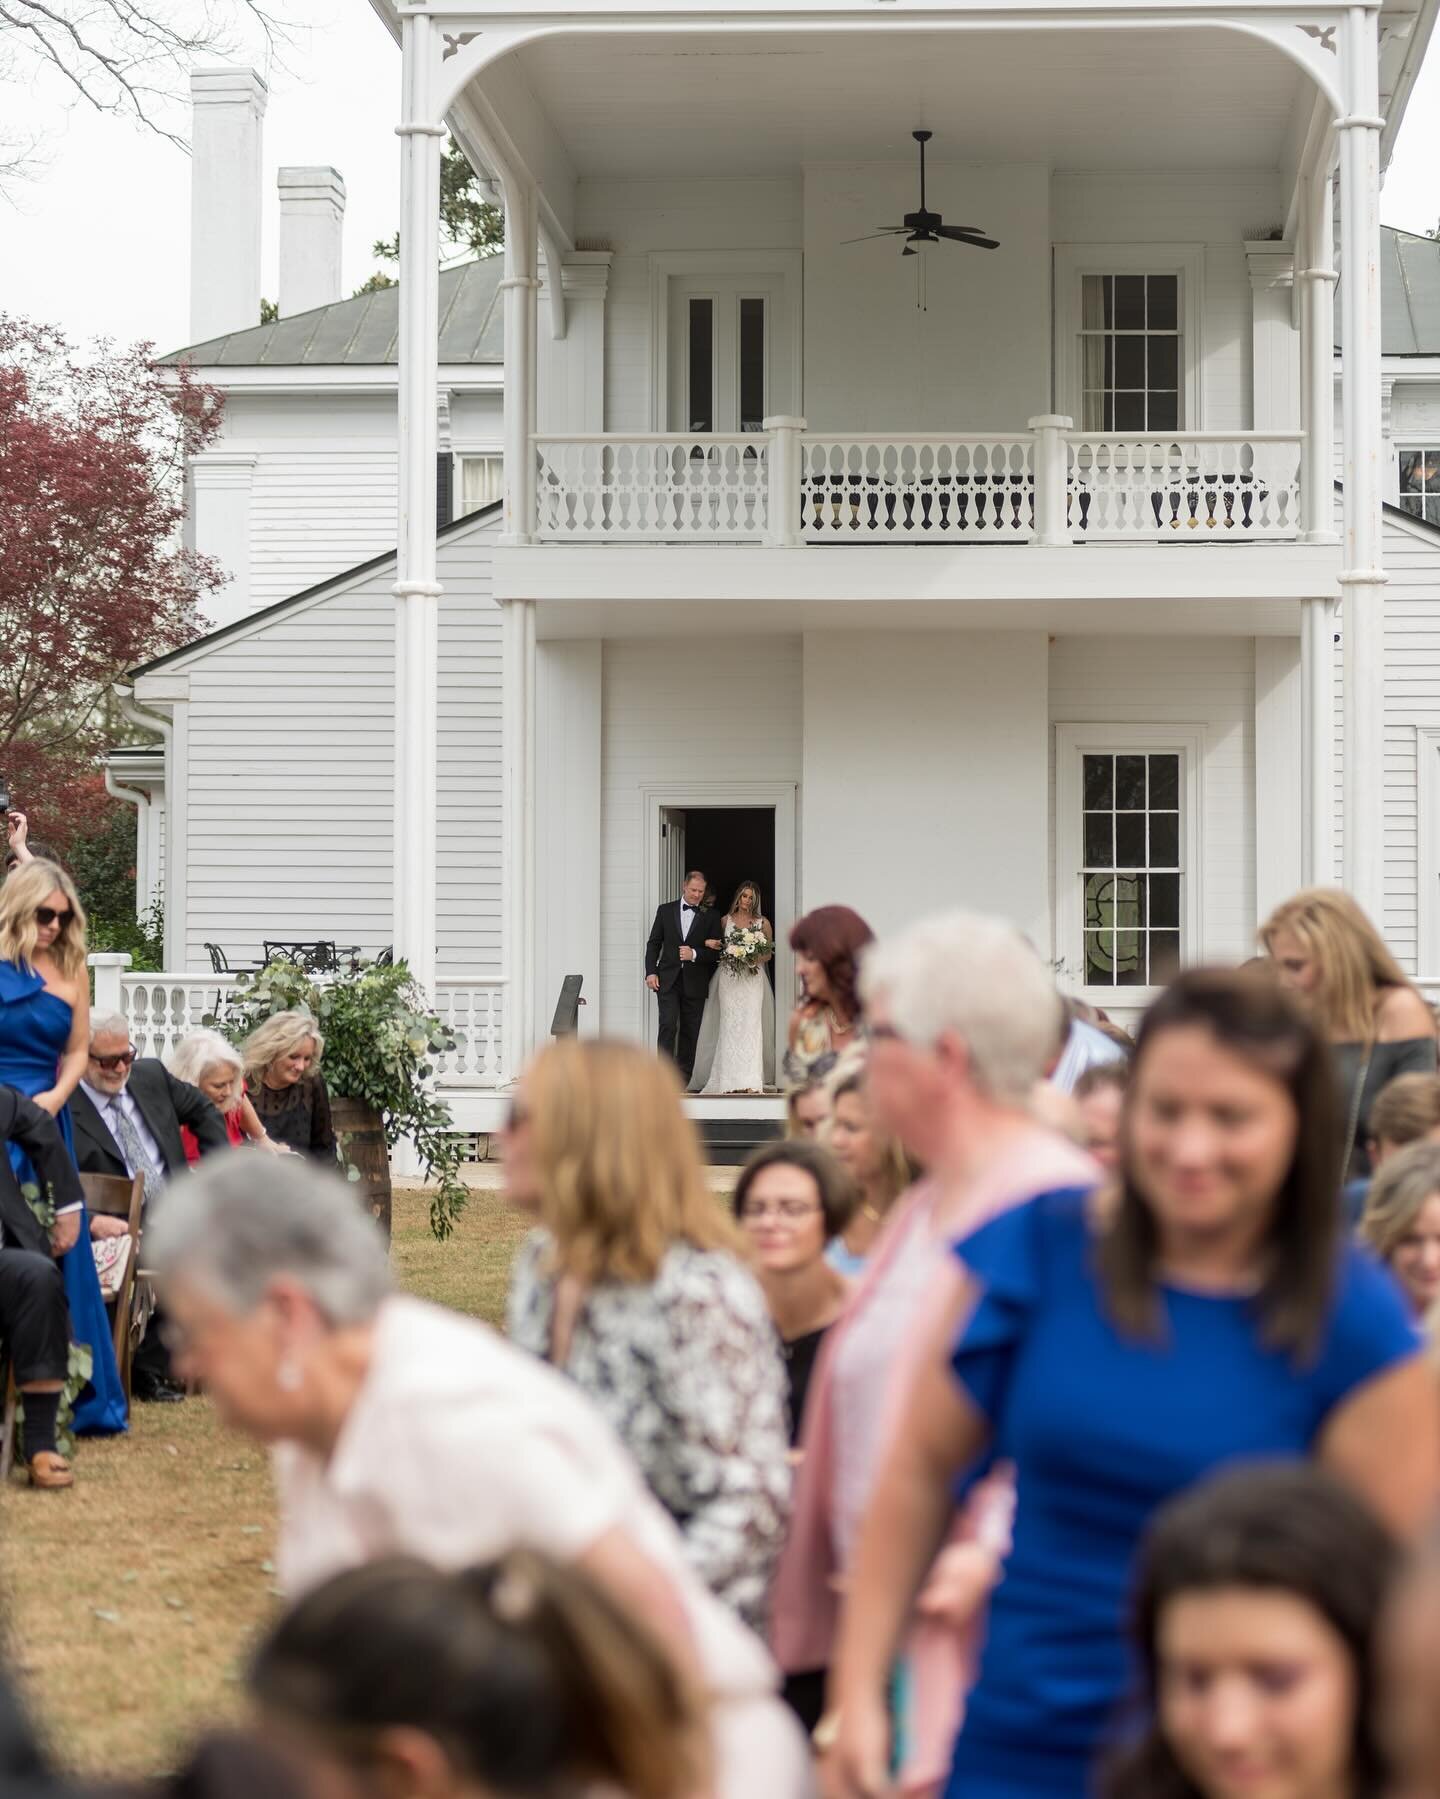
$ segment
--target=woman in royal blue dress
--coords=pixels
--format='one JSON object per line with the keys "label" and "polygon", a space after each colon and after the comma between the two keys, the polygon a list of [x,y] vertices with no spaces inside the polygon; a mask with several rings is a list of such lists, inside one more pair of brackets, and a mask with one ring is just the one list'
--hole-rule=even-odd
{"label": "woman in royal blue dress", "polygon": [[[1017,1506],[1012,1549],[990,1609],[987,1638],[945,1792],[955,1799],[1083,1799],[1132,1678],[1123,1636],[1132,1558],[1152,1514],[1173,1495],[1226,1462],[1310,1455],[1358,1491],[1396,1532],[1416,1532],[1433,1510],[1440,1470],[1440,1417],[1414,1328],[1391,1277],[1340,1233],[1340,1119],[1326,1046],[1275,983],[1255,974],[1199,971],[1182,976],[1153,1006],[1141,1031],[1125,1121],[1122,1175],[1117,1194],[1048,1193],[984,1225],[956,1249],[952,1314],[916,1374],[863,1530],[831,1695],[839,1713],[827,1776],[834,1799],[869,1799],[887,1790],[887,1679],[912,1597],[948,1526],[958,1477],[993,1456],[1017,1467]],[[891,998],[896,1029],[905,1034],[906,995]]]}
{"label": "woman in royal blue dress", "polygon": [[[43,859],[18,864],[0,887],[0,1081],[21,1090],[56,1119],[67,1146],[74,1152],[68,1103],[88,1061],[89,1013],[84,913],[70,877],[56,865]],[[126,1407],[90,1242],[87,1213],[81,1215],[78,1240],[61,1261],[70,1308],[72,1340],[89,1348],[92,1359],[92,1377],[75,1407],[74,1427],[79,1434],[108,1434],[126,1429]],[[34,1178],[24,1154],[12,1143],[9,1154],[22,1181]]]}

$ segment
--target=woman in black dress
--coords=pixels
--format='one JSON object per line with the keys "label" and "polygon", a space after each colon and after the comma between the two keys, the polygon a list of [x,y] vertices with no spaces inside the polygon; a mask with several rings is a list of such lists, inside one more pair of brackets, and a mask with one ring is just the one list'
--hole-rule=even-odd
{"label": "woman in black dress", "polygon": [[295,1010],[273,1014],[248,1035],[242,1047],[247,1093],[270,1140],[324,1163],[334,1164],[337,1154],[328,1090],[318,1067],[325,1043],[312,1015]]}

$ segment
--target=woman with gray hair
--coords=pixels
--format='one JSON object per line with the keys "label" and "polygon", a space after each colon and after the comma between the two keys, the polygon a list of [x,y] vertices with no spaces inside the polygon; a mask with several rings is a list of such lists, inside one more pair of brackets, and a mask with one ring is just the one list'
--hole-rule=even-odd
{"label": "woman with gray hair", "polygon": [[[177,1042],[166,1062],[171,1074],[199,1090],[219,1111],[232,1147],[250,1143],[280,1154],[289,1147],[273,1142],[264,1129],[245,1090],[243,1059],[239,1051],[214,1029],[196,1029]],[[188,1126],[181,1125],[181,1140],[188,1163],[193,1166],[200,1160],[200,1144]]]}
{"label": "woman with gray hair", "polygon": [[247,1094],[263,1127],[273,1142],[328,1165],[338,1158],[327,1085],[319,1069],[325,1041],[313,1016],[306,1011],[291,1010],[272,1014],[250,1033],[242,1047]]}
{"label": "woman with gray hair", "polygon": [[583,1570],[665,1643],[681,1672],[709,1696],[717,1799],[809,1799],[814,1784],[804,1740],[778,1698],[776,1670],[761,1646],[689,1570],[681,1538],[605,1421],[574,1384],[479,1323],[391,1292],[384,1241],[345,1183],[299,1159],[218,1158],[164,1195],[146,1246],[165,1301],[177,1370],[202,1380],[225,1420],[272,1447],[281,1518],[277,1563],[287,1593],[303,1593],[342,1569],[393,1553],[417,1554],[444,1568],[461,1568],[526,1547]]}

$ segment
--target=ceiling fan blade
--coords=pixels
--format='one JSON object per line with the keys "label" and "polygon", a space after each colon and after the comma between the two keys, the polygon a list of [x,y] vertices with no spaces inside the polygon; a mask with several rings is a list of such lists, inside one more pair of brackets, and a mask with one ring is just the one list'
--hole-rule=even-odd
{"label": "ceiling fan blade", "polygon": [[884,227],[874,233],[848,240],[841,240],[841,244],[852,244],[867,241],[874,241],[879,238],[895,235],[907,235],[909,228],[900,226],[898,227]]}
{"label": "ceiling fan blade", "polygon": [[941,226],[936,228],[935,235],[943,239],[984,249],[994,249],[1000,247],[999,241],[954,227]]}

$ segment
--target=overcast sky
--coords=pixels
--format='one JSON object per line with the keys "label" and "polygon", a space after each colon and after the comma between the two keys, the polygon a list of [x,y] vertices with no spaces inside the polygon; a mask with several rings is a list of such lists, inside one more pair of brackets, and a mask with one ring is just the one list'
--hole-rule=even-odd
{"label": "overcast sky", "polygon": [[[16,187],[12,205],[0,199],[0,309],[58,324],[78,337],[107,334],[119,340],[149,340],[165,351],[188,342],[189,163],[181,150],[124,122],[67,105],[53,82],[28,80],[0,89],[0,102],[17,130],[48,133],[48,161],[33,180]],[[398,49],[364,0],[283,0],[275,9],[298,25],[287,68],[273,71],[265,128],[264,294],[275,297],[277,222],[274,175],[281,164],[331,164],[346,179],[345,292],[351,292],[376,266],[369,247],[398,224]],[[1419,233],[1440,220],[1440,44],[1438,39],[1414,91],[1382,197],[1383,222]]]}

